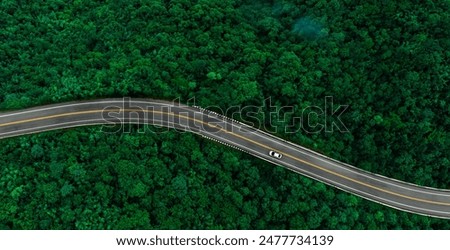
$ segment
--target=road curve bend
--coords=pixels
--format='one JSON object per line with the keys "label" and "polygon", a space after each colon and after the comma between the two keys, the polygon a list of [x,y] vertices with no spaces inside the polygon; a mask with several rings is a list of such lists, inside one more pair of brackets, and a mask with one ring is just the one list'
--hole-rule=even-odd
{"label": "road curve bend", "polygon": [[[291,170],[337,188],[381,204],[401,210],[428,216],[450,219],[450,190],[438,189],[420,186],[371,173],[333,159],[231,119],[201,108],[158,100],[144,99],[100,99],[43,106],[23,110],[0,113],[0,139],[51,130],[81,126],[94,125],[103,125],[102,129],[110,132],[120,124],[130,123],[155,125],[166,128],[174,128],[189,131],[219,142],[231,147],[244,151],[256,157]],[[268,155],[271,150],[283,154],[280,159]]]}

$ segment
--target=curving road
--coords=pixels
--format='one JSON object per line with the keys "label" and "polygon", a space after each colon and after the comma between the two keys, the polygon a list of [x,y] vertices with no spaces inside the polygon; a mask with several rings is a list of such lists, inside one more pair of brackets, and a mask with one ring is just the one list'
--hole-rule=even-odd
{"label": "curving road", "polygon": [[[429,216],[450,219],[450,190],[435,189],[416,185],[392,179],[365,171],[335,160],[246,125],[204,109],[157,100],[143,99],[136,99],[124,101],[124,99],[103,99],[50,105],[0,114],[0,139],[10,137],[56,129],[99,124],[103,124],[102,129],[109,132],[121,132],[116,130],[119,126],[113,125],[128,123],[156,125],[167,128],[174,128],[189,131],[238,149],[269,162],[285,167],[293,171],[372,201],[401,210]],[[268,155],[269,151],[276,151],[284,156],[280,159]]]}

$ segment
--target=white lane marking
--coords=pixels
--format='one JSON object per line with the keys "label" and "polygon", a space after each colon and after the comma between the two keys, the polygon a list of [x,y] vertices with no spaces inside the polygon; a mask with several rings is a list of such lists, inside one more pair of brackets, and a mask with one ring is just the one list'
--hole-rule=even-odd
{"label": "white lane marking", "polygon": [[[57,123],[46,125],[23,129],[0,133],[0,140],[2,135],[8,135],[18,133],[21,135],[27,133],[21,133],[24,131],[31,131],[31,133],[38,133],[43,131],[47,131],[51,130],[68,128],[73,127],[72,125],[80,123],[78,126],[102,125],[107,125],[126,124],[131,123],[129,122],[124,122],[118,123],[111,121],[103,119],[93,118],[95,119],[79,120],[61,123]],[[126,120],[129,121],[134,124],[148,124],[156,126],[162,126],[164,125],[158,124],[146,123],[145,121],[141,121],[139,118],[135,118],[131,117]],[[170,121],[165,123],[168,123],[174,125],[178,123],[170,122]],[[96,123],[88,123],[86,122],[96,121]],[[193,132],[193,130],[189,128],[188,132]],[[175,127],[168,127],[172,129],[178,129]],[[155,121],[156,122],[160,122],[163,120]],[[44,130],[49,127],[51,129]],[[66,127],[65,125],[71,125]],[[185,125],[180,125],[183,126]]]}
{"label": "white lane marking", "polygon": [[[334,187],[338,188],[347,192],[347,190],[342,188],[343,187],[347,188],[357,193],[351,193],[357,195],[363,198],[367,198],[360,193],[379,199],[402,206],[406,207],[413,208],[420,210],[441,213],[446,214],[450,214],[450,211],[442,211],[423,208],[404,204],[400,203],[394,201],[379,197],[361,190],[358,190],[353,188],[326,178],[322,176],[315,174],[303,169],[301,169],[297,166],[293,165],[282,160],[278,160],[281,162],[275,164],[285,165],[289,165],[292,169],[288,169],[300,174],[305,175],[323,183],[325,179],[326,180],[333,183]],[[260,158],[267,161],[267,154],[251,149],[249,150],[259,155],[263,157]],[[227,141],[227,142],[238,146],[247,150],[250,149],[242,146],[222,137],[218,137],[222,140]],[[371,200],[384,205],[389,205],[381,202],[377,200]],[[209,136],[214,135],[214,134],[206,132]],[[393,207],[397,209],[399,207]],[[295,168],[298,172],[294,170]]]}
{"label": "white lane marking", "polygon": [[[357,171],[351,168],[357,168],[351,165],[339,162],[339,164],[335,163],[336,160],[332,159],[326,156],[296,144],[283,142],[281,138],[275,139],[271,138],[272,135],[262,136],[266,134],[258,129],[249,126],[245,124],[241,125],[241,126],[253,129],[256,129],[257,134],[260,138],[264,138],[277,144],[287,146],[282,143],[291,144],[302,150],[300,150],[296,151],[302,154],[308,156],[320,161],[351,172],[358,175],[366,177],[373,180],[407,190],[426,194],[430,194],[442,196],[450,196],[450,194],[440,194],[435,192],[450,192],[445,190],[427,187],[401,181],[383,176],[360,169]],[[4,115],[0,115],[0,118],[3,117],[27,113],[36,112],[58,108],[62,108],[75,106],[96,104],[109,103],[112,105],[115,103],[123,104],[125,100],[121,100],[111,99],[113,100],[98,101],[68,104],[25,111]],[[165,105],[157,102],[137,100],[136,101],[130,100],[130,103],[134,103]],[[400,182],[404,185],[408,185],[413,187],[417,187],[417,189],[399,185],[394,182]],[[195,110],[190,110],[195,113],[200,114],[206,114]],[[434,192],[421,190],[426,189],[437,190]],[[232,127],[238,128],[237,125],[231,122]],[[181,108],[190,108],[190,106],[178,106]],[[311,155],[301,151],[303,150],[311,152]],[[392,181],[391,183],[382,179],[386,179]],[[221,117],[217,117],[219,120],[224,121]],[[170,104],[172,108],[175,105]],[[374,176],[378,177],[379,179],[372,177]]]}
{"label": "white lane marking", "polygon": [[111,103],[111,101],[99,101],[95,102],[85,102],[79,103],[63,104],[61,105],[55,104],[55,106],[34,109],[6,114],[0,115],[0,118],[24,114],[36,112],[44,111],[48,110],[57,109],[75,106],[87,105],[94,104],[107,103]]}
{"label": "white lane marking", "polygon": [[[315,174],[291,164],[283,161],[279,161],[281,162],[276,164],[291,166],[290,170],[314,179],[321,182],[325,181],[333,184],[333,186],[344,191],[353,190],[353,194],[372,201],[397,209],[402,210],[401,207],[407,207],[411,209],[409,212],[418,213],[412,209],[432,212],[442,214],[450,214],[450,212],[428,209],[404,204],[376,196],[364,191],[355,189],[344,184],[339,183],[321,176]],[[40,133],[40,131],[45,131],[56,129],[61,129],[65,128],[81,126],[86,126],[82,123],[87,122],[95,122],[88,125],[95,125],[110,124],[114,123],[103,119],[91,119],[89,120],[82,120],[63,123],[55,124],[48,125],[25,129],[15,131],[2,134],[6,134],[23,131],[29,131],[34,129],[38,129]],[[250,148],[246,148],[227,139],[222,137],[216,137],[214,133],[209,133],[205,130],[201,130],[200,134],[202,132],[207,135],[226,142],[232,145],[236,145],[247,150]],[[267,157],[265,153],[262,153],[253,149],[249,149],[255,154]],[[136,120],[137,122],[141,121],[137,118],[131,118],[130,120]],[[177,123],[169,122],[165,122],[170,125],[174,125]],[[394,207],[389,204],[396,204],[400,207]],[[363,195],[366,195],[370,197],[374,197],[374,199],[371,199]],[[261,159],[266,160],[268,158],[260,157]],[[384,203],[378,200],[382,200],[386,203]],[[80,122],[82,124],[75,124]],[[191,129],[190,132],[194,132]],[[49,128],[48,130],[44,129]]]}
{"label": "white lane marking", "polygon": [[[64,125],[75,124],[80,123],[79,126],[96,125],[111,124],[102,119],[92,119],[88,120],[80,120],[68,122],[52,124],[48,125],[29,128],[12,131],[1,133],[0,132],[0,137],[4,135],[8,135],[20,132],[20,135],[25,134],[27,133],[21,133],[24,131],[33,131],[30,133],[38,133],[51,130],[69,128],[73,126],[64,127],[66,126]],[[86,122],[91,122],[89,121],[103,121],[103,123],[96,123],[82,124]],[[45,129],[50,128],[47,130]],[[59,126],[62,125],[61,127]]]}
{"label": "white lane marking", "polygon": [[[450,196],[450,194],[441,194],[437,192],[450,192],[450,191],[444,189],[440,189],[427,187],[405,182],[390,178],[360,169],[358,169],[364,173],[362,173],[351,168],[357,168],[348,164],[342,163],[344,166],[338,164],[334,162],[335,160],[332,161],[328,159],[329,157],[321,155],[311,150],[304,148],[299,145],[292,144],[299,147],[296,151],[306,156],[309,156],[315,159],[320,161],[348,171],[361,176],[365,176],[373,180],[378,181],[382,183],[394,186],[408,190],[422,193],[427,194],[432,194],[442,196]],[[258,128],[254,134],[261,138],[267,139],[270,141],[280,145],[285,146],[283,141],[279,141],[268,136],[264,136],[265,133],[260,133]],[[404,185],[409,185],[418,188],[416,189],[405,186],[402,186],[395,183],[400,182]],[[422,188],[436,190],[436,192],[430,192],[432,191],[421,190]],[[303,152],[300,150],[312,151],[314,154],[308,154],[307,152]],[[389,182],[382,179],[396,181],[394,182]],[[373,177],[373,175],[379,177],[380,179]],[[236,126],[234,123],[232,126]],[[254,131],[250,131],[251,134]],[[248,126],[247,124],[243,126]],[[318,154],[319,156],[315,155]],[[236,128],[239,129],[239,127]]]}
{"label": "white lane marking", "polygon": [[[108,103],[112,105],[117,104],[122,104],[126,101],[122,100],[110,99],[112,100],[85,102],[78,103],[64,104],[60,104],[62,105],[55,104],[55,106],[34,109],[23,111],[18,112],[10,111],[15,113],[4,114],[0,114],[0,118],[5,117],[18,115],[36,112],[45,111],[55,109],[65,108],[70,107],[86,105],[92,105],[99,104]],[[140,103],[153,105],[155,104],[159,106],[160,106],[177,107],[173,105],[172,105],[155,102],[135,100],[130,100],[130,103]],[[188,106],[179,106],[182,107],[190,107]],[[134,107],[129,107],[132,108]]]}

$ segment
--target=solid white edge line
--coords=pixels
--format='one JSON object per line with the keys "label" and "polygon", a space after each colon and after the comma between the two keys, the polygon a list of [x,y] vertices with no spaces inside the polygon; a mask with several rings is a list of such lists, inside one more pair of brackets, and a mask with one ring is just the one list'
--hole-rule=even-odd
{"label": "solid white edge line", "polygon": [[[443,214],[450,214],[450,212],[434,210],[399,203],[392,200],[385,199],[363,191],[355,189],[346,185],[334,181],[315,174],[291,164],[280,160],[280,162],[272,161],[273,159],[264,158],[265,154],[250,148],[251,152],[246,148],[227,139],[222,137],[215,137],[214,134],[201,130],[205,134],[213,138],[224,141],[231,145],[235,145],[245,150],[249,153],[263,160],[276,165],[286,165],[290,166],[289,170],[308,177],[322,183],[326,180],[327,183],[331,183],[332,186],[348,193],[348,190],[354,190],[352,194],[360,197],[395,209],[433,217],[446,218],[428,214],[422,214],[417,212],[416,210],[420,210]],[[48,131],[56,129],[73,128],[73,127],[86,126],[85,124],[75,124],[81,122],[95,122],[88,125],[98,125],[113,124],[112,122],[108,122],[102,119],[92,119],[90,120],[82,120],[63,123],[49,125],[37,127],[29,129],[19,130],[20,131],[33,130],[31,129],[51,128],[47,130],[39,130],[39,132],[44,131]],[[204,134],[191,130],[187,131],[200,135]],[[401,206],[410,208],[411,210],[402,209]],[[139,118],[131,118],[131,120],[139,121]],[[170,125],[176,125],[172,122],[165,122]],[[391,204],[398,204],[400,207],[391,206]],[[172,129],[181,129],[174,127],[169,127]],[[372,199],[367,197],[367,196],[376,197]],[[133,121],[129,121],[128,123],[133,123]],[[58,126],[63,125],[62,128]],[[378,200],[383,200],[383,202]]]}
{"label": "solid white edge line", "polygon": [[[433,188],[419,185],[398,180],[357,168],[354,166],[338,161],[329,157],[318,153],[310,149],[305,148],[297,144],[282,139],[256,128],[255,128],[243,123],[238,124],[250,129],[255,130],[256,134],[261,138],[263,138],[280,145],[284,145],[281,143],[286,143],[294,146],[299,149],[310,152],[312,154],[307,154],[299,150],[298,150],[301,154],[310,156],[315,159],[361,176],[365,176],[373,180],[407,190],[427,194],[431,194],[443,196],[450,196],[450,194],[438,194],[426,191],[421,189],[428,189],[433,191],[446,193],[450,191],[450,190]],[[0,118],[9,116],[54,109],[61,108],[85,105],[91,105],[107,103],[114,105],[114,103],[123,104],[125,100],[123,99],[106,99],[99,101],[90,101],[78,103],[65,104],[49,107],[24,111],[5,115],[0,115]],[[177,107],[188,109],[193,107],[182,104],[180,106],[176,106],[171,103],[167,104],[157,102],[140,100],[134,100],[130,99],[130,103],[139,103],[152,105],[155,104],[160,106]],[[201,112],[209,110],[204,109],[199,112],[195,110],[189,110],[199,114],[206,115],[211,117],[220,119],[220,121],[227,122],[220,118],[227,117],[212,112],[205,113]],[[406,186],[397,185],[396,182],[405,185],[416,187],[420,189],[413,189]],[[230,122],[231,126],[238,128],[236,123]],[[216,114],[216,116],[212,116],[209,114]],[[263,137],[264,134],[268,135],[267,137]],[[378,177],[379,179],[374,178],[374,176]],[[391,183],[384,180],[392,181]],[[270,137],[276,138],[274,140]]]}

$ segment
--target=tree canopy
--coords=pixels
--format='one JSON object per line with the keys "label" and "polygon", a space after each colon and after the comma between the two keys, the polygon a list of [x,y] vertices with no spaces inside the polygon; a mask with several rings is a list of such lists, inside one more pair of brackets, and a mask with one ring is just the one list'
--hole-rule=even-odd
{"label": "tree canopy", "polygon": [[[217,106],[224,110],[233,105],[259,105],[266,116],[270,111],[263,103],[269,96],[277,107],[292,106],[294,112],[277,120],[277,126],[286,127],[308,107],[325,107],[325,96],[332,96],[335,104],[350,105],[341,118],[349,131],[309,133],[302,130],[296,133],[277,131],[277,135],[363,169],[405,181],[438,188],[450,188],[450,99],[450,1],[268,0],[150,0],[102,1],[79,0],[21,1],[5,0],[0,3],[0,110],[4,111],[51,103],[107,97],[144,97],[169,100],[177,98],[184,102],[194,97],[198,106]],[[395,210],[354,196],[193,134],[172,131],[161,133],[138,133],[136,126],[130,126],[130,133],[103,134],[98,126],[55,131],[0,140],[0,228],[11,229],[401,229],[450,229],[450,222]]]}

